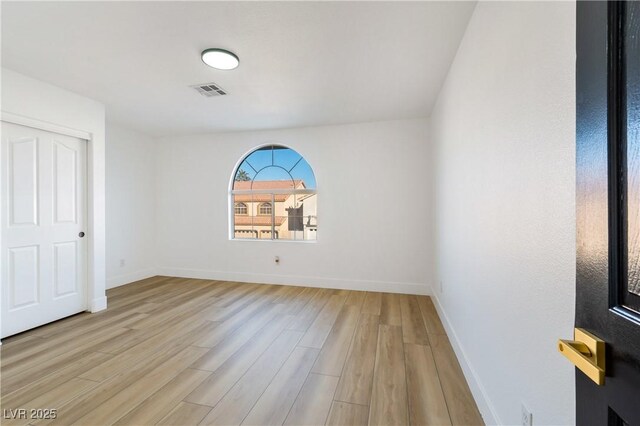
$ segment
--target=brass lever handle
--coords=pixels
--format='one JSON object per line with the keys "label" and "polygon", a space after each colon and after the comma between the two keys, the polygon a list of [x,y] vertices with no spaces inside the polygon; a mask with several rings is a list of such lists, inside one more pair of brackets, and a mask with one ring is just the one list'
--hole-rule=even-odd
{"label": "brass lever handle", "polygon": [[592,380],[599,385],[603,385],[605,381],[605,342],[583,329],[577,328],[574,331],[574,340],[564,340],[560,339],[558,342],[558,351],[563,355]]}

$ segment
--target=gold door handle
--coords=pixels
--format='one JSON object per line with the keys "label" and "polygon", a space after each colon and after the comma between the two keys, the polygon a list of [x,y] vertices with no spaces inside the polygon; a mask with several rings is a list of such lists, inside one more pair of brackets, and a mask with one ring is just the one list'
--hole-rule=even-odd
{"label": "gold door handle", "polygon": [[603,385],[605,381],[605,342],[585,330],[577,327],[574,331],[574,340],[564,340],[560,339],[558,342],[558,351],[563,355],[593,381],[599,385]]}

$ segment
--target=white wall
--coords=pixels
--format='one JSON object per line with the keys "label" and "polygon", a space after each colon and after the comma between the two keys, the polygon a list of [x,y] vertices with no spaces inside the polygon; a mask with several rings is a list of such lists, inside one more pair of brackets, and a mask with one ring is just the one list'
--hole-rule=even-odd
{"label": "white wall", "polygon": [[106,279],[107,289],[155,275],[155,157],[156,147],[154,139],[146,135],[124,128],[112,123],[107,123],[106,134],[106,221]]}
{"label": "white wall", "polygon": [[[244,281],[419,293],[426,293],[429,269],[424,260],[432,256],[430,251],[428,187],[429,173],[427,161],[426,120],[408,120],[273,131],[237,133],[165,138],[159,141],[157,172],[157,242],[159,271],[165,275]],[[314,169],[318,187],[318,241],[314,243],[229,240],[228,189],[234,166],[251,149],[269,141],[289,146],[303,155]],[[277,254],[281,260],[278,267],[273,260]]]}
{"label": "white wall", "polygon": [[103,105],[95,101],[38,80],[33,79],[2,67],[1,90],[2,88],[1,105],[3,117],[8,117],[7,113],[22,120],[44,122],[89,134],[91,139],[88,145],[88,207],[89,229],[87,233],[89,240],[89,292],[88,309],[96,311],[106,308],[105,285],[105,110]]}
{"label": "white wall", "polygon": [[430,137],[435,149],[437,278],[434,289],[440,311],[446,317],[448,330],[485,419],[502,424],[520,424],[521,401],[532,411],[535,425],[574,423],[574,370],[556,351],[556,338],[572,337],[575,285],[575,2],[480,2],[477,6],[430,120]]}

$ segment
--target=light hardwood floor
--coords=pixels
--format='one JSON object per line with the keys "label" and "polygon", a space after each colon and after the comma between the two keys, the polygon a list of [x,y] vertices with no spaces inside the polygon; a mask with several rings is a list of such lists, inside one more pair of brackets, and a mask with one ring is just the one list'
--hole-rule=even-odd
{"label": "light hardwood floor", "polygon": [[477,425],[483,423],[430,297],[160,277],[155,277],[107,291],[109,309],[98,314],[80,314],[4,340],[1,349],[1,399],[4,418],[10,409],[57,409],[56,419],[31,419],[3,419],[2,424],[167,425],[209,424],[232,425],[364,425]]}

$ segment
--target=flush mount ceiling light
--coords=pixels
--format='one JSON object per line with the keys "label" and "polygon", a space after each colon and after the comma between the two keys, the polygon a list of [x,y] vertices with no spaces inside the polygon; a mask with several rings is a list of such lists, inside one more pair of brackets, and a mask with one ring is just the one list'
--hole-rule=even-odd
{"label": "flush mount ceiling light", "polygon": [[214,48],[210,48],[212,49],[207,49],[202,52],[201,56],[204,63],[209,66],[221,70],[231,70],[237,68],[239,64],[239,58],[233,53],[229,51],[222,49]]}

